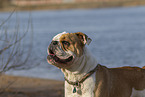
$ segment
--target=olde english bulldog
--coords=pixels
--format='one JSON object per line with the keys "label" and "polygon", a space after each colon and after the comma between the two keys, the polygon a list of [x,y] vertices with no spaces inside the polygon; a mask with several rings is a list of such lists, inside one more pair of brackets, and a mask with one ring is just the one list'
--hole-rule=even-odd
{"label": "olde english bulldog", "polygon": [[145,70],[144,68],[134,67],[128,67],[112,68],[108,68],[99,64],[98,63],[94,57],[92,56],[88,50],[85,45],[90,43],[92,41],[91,40],[88,36],[83,33],[79,32],[75,33],[70,33],[62,32],[53,38],[51,43],[48,48],[48,58],[47,56],[48,63],[52,64],[61,69],[64,74],[65,82],[65,97],[145,97]]}

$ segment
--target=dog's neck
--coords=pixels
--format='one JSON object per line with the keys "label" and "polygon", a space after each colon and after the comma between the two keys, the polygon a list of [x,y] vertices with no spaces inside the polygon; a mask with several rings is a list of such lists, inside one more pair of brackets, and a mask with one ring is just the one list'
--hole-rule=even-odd
{"label": "dog's neck", "polygon": [[69,80],[74,81],[78,80],[82,77],[87,73],[95,68],[97,64],[97,61],[96,60],[87,49],[85,46],[84,50],[84,54],[80,57],[75,60],[72,65],[73,67],[70,68],[72,69],[62,69],[62,73],[63,72],[65,77]]}

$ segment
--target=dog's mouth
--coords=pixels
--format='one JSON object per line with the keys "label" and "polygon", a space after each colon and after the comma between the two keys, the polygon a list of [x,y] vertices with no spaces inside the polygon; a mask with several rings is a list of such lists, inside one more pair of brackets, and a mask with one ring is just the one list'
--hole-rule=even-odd
{"label": "dog's mouth", "polygon": [[54,61],[58,63],[65,64],[73,60],[73,56],[71,56],[65,59],[62,59],[56,56],[54,52],[51,50],[49,50],[49,55]]}

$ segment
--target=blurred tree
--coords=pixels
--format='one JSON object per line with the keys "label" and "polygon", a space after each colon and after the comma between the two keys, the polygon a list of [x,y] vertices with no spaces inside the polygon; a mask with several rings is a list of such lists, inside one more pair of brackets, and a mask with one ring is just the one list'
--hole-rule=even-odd
{"label": "blurred tree", "polygon": [[[12,12],[6,20],[2,21],[2,23],[0,25],[0,73],[6,72],[7,71],[11,69],[23,69],[32,67],[33,64],[27,62],[32,62],[31,58],[31,54],[33,42],[33,32],[32,28],[33,29],[31,17],[29,17],[29,18],[26,31],[23,33],[20,32],[20,26],[18,22],[15,28],[15,31],[10,33],[8,30],[8,27],[4,25],[9,21],[9,20],[13,14],[15,12]],[[29,31],[30,33],[31,31],[30,37],[29,35],[30,40],[28,38],[27,41],[30,41],[28,45],[30,45],[24,48],[24,42],[23,44],[25,38]],[[27,64],[31,64],[32,65],[26,65]]]}

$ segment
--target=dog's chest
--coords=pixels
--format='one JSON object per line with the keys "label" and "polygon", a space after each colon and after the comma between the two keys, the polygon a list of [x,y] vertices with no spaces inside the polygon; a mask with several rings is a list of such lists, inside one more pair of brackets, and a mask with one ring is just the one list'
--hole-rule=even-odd
{"label": "dog's chest", "polygon": [[82,83],[81,83],[79,87],[76,87],[76,91],[77,92],[73,93],[74,89],[75,86],[71,85],[66,82],[65,83],[65,97],[94,97],[95,82],[96,82],[95,74],[94,74],[91,76]]}

